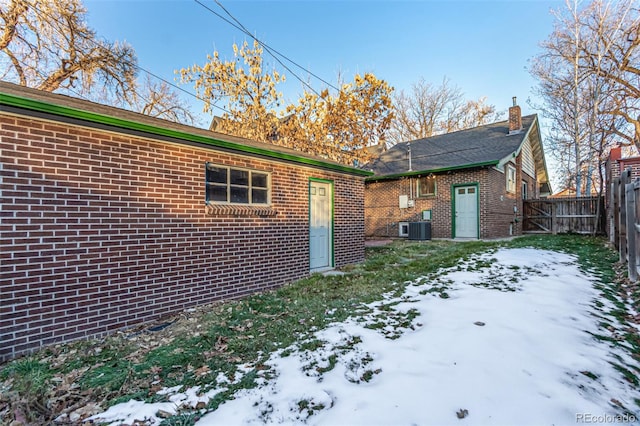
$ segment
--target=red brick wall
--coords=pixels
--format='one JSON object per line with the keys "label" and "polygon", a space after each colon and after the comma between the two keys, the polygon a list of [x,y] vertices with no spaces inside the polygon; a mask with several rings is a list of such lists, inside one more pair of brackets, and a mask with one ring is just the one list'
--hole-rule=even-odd
{"label": "red brick wall", "polygon": [[488,170],[487,179],[487,185],[485,190],[481,190],[481,195],[485,198],[481,204],[481,208],[484,212],[485,218],[483,225],[483,234],[482,238],[494,238],[507,237],[511,235],[520,235],[522,232],[522,203],[521,186],[522,176],[520,164],[509,163],[516,167],[516,193],[506,192],[506,175],[495,170]]}
{"label": "red brick wall", "polygon": [[614,238],[612,234],[614,227],[612,220],[614,214],[618,214],[614,210],[611,204],[611,198],[612,184],[620,177],[623,170],[630,168],[632,180],[640,177],[640,157],[635,157],[621,158],[621,147],[616,147],[611,150],[610,155],[605,164],[605,175],[606,179],[605,192],[605,208],[607,212],[606,219],[606,223],[605,227],[609,235],[610,239]]}
{"label": "red brick wall", "polygon": [[[437,189],[436,196],[415,198],[415,206],[405,209],[399,209],[399,195],[410,195],[410,187],[416,197],[416,178],[405,178],[393,180],[373,181],[366,182],[365,199],[365,235],[370,238],[398,237],[398,221],[419,221],[423,210],[432,209],[432,238],[452,238],[451,197],[451,189],[453,185],[478,183],[480,200],[480,238],[487,239],[510,236],[510,225],[515,236],[521,234],[522,206],[521,183],[522,179],[529,181],[529,191],[535,191],[536,185],[533,179],[522,173],[518,156],[516,165],[517,193],[511,194],[506,192],[506,175],[492,168],[481,168],[441,174],[436,175]],[[513,212],[515,206],[518,212]]]}
{"label": "red brick wall", "polygon": [[[198,304],[237,297],[290,282],[309,274],[308,237],[308,178],[332,179],[335,192],[335,266],[363,261],[364,253],[363,179],[316,168],[299,166],[88,128],[0,114],[1,183],[0,268],[1,315],[0,320],[0,361],[44,345],[101,334],[171,314]],[[272,208],[276,215],[245,214],[240,211],[207,213],[204,189],[204,165],[206,161],[270,172],[272,180]]]}

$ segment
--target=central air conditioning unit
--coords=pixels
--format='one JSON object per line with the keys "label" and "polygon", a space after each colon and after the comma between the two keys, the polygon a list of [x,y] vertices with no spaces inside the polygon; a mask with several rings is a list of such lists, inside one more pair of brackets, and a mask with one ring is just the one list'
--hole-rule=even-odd
{"label": "central air conditioning unit", "polygon": [[424,221],[422,222],[410,222],[408,232],[408,240],[431,240],[431,222]]}

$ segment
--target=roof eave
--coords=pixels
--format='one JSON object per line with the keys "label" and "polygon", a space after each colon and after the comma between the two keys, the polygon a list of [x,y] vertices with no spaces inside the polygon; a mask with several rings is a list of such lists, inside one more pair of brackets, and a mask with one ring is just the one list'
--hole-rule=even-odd
{"label": "roof eave", "polygon": [[365,179],[368,182],[400,179],[406,177],[410,177],[433,173],[434,174],[475,168],[497,166],[499,162],[497,161],[489,161],[485,162],[440,168],[410,171],[402,173],[377,176],[371,176]]}
{"label": "roof eave", "polygon": [[525,133],[521,142],[517,149],[514,153],[508,155],[500,160],[499,164],[499,168],[503,168],[506,163],[510,161],[513,157],[517,157],[521,153],[523,146],[530,138],[531,133],[535,129],[539,137],[536,142],[537,147],[532,147],[536,169],[540,171],[540,173],[536,172],[536,179],[541,183],[546,183],[550,186],[549,176],[541,138],[542,134],[539,125],[539,121],[536,113],[534,120]]}
{"label": "roof eave", "polygon": [[[544,148],[542,144],[542,135],[537,114],[536,113],[535,119],[528,131],[526,137],[523,141],[524,142],[529,139],[529,134],[535,127],[538,137],[536,143],[537,146],[532,148],[533,153],[536,164],[536,178],[539,183],[546,183],[549,187],[551,189],[550,181],[544,153]],[[522,148],[522,144],[519,149],[520,151]]]}

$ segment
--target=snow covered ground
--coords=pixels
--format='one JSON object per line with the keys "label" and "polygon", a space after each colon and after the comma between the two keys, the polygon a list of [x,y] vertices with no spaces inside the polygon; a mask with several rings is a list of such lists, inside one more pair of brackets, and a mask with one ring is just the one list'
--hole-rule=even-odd
{"label": "snow covered ground", "polygon": [[[594,288],[597,278],[580,271],[576,258],[570,255],[533,249],[502,249],[477,257],[459,266],[417,279],[404,287],[404,291],[386,295],[384,300],[362,307],[359,315],[316,332],[313,338],[272,354],[267,364],[269,377],[259,378],[256,388],[238,391],[233,400],[225,402],[215,411],[203,414],[197,425],[276,424],[365,425],[562,425],[586,423],[640,424],[640,416],[635,398],[640,401],[640,391],[630,384],[613,365],[639,367],[622,345],[613,345],[593,336],[607,332],[597,327],[611,305]],[[145,419],[151,424],[159,424],[158,412],[175,413],[179,407],[203,405],[217,393],[226,390],[225,379],[219,375],[216,385],[206,389],[165,389],[169,402],[150,404],[134,401],[117,405],[93,418],[117,425]],[[242,366],[246,374],[254,366]],[[240,380],[242,371],[233,378]]]}

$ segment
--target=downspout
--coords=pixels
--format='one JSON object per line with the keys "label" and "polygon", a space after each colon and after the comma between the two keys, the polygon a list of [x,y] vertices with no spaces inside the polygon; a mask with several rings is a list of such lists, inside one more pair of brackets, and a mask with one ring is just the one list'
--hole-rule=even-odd
{"label": "downspout", "polygon": [[[411,147],[409,142],[407,143],[408,153],[408,161],[409,165],[408,170],[410,173],[412,170],[412,160]],[[413,192],[412,190],[413,186],[412,180],[413,180],[411,176],[409,176],[409,182],[410,190],[409,199],[411,200],[415,199],[413,197]]]}

